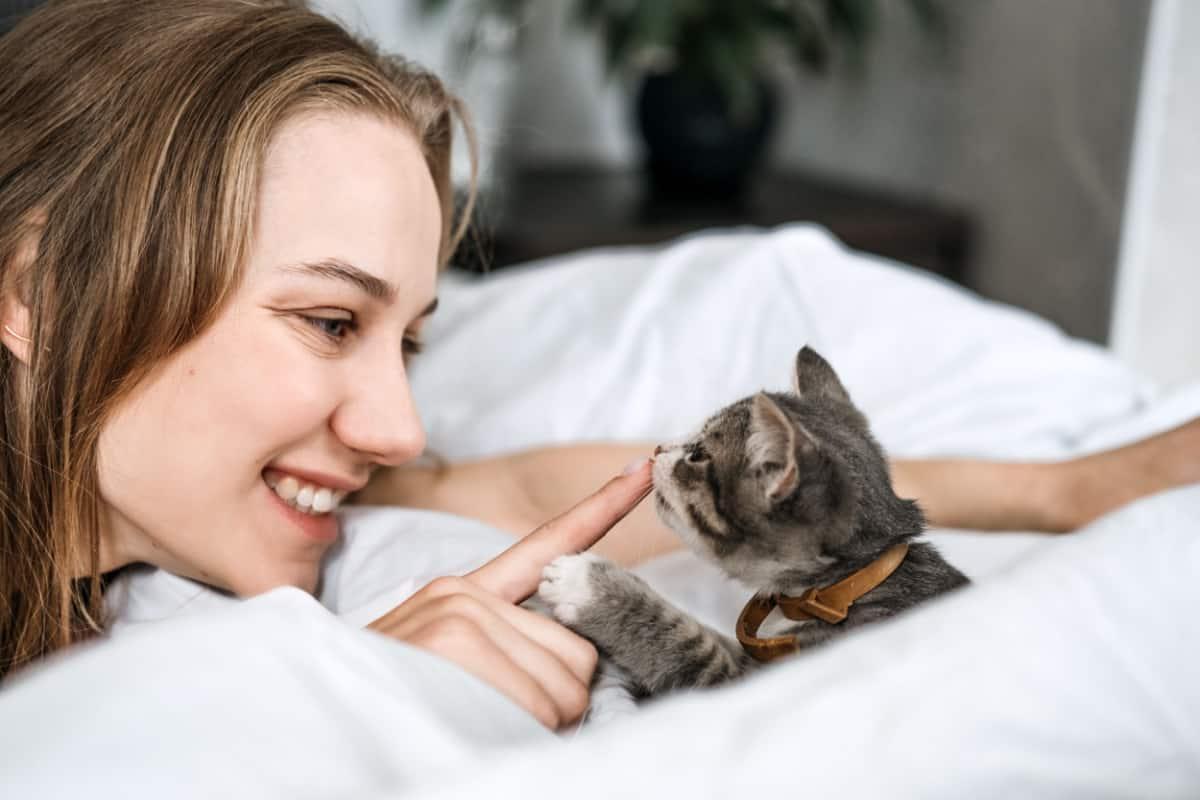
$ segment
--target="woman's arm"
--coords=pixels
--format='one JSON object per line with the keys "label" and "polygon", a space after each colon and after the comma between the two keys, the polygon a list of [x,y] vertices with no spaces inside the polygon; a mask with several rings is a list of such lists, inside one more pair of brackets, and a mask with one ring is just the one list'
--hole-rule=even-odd
{"label": "woman's arm", "polygon": [[902,461],[893,462],[893,480],[898,494],[918,499],[932,525],[992,530],[1029,530],[1064,532],[1077,529],[1104,514],[1141,497],[1183,485],[1200,482],[1200,417],[1173,429],[1119,448],[1060,462],[1024,463],[959,459]]}
{"label": "woman's arm", "polygon": [[[1120,505],[1154,492],[1200,480],[1200,422],[1200,418],[1170,431],[1118,449],[1062,462],[1026,463],[959,459],[893,460],[892,473],[897,495],[918,499],[932,526],[993,530],[1035,530],[1057,532],[1073,530]],[[576,503],[629,461],[650,455],[653,443],[620,444],[612,443],[550,447],[437,468],[405,467],[380,472],[356,499],[363,504],[393,504],[447,511],[478,519],[521,536]],[[658,520],[651,503],[643,503],[592,549],[624,564],[633,564],[680,547],[677,537]]]}

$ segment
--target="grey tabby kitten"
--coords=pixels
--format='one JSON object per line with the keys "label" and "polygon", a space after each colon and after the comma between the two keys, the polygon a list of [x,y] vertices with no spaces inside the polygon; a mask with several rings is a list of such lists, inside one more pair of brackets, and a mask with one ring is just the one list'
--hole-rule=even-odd
{"label": "grey tabby kitten", "polygon": [[[654,463],[654,501],[661,519],[700,555],[713,561],[732,577],[759,592],[799,596],[810,587],[831,585],[874,560],[892,545],[918,537],[924,530],[924,517],[915,502],[898,498],[893,491],[884,453],[829,363],[807,346],[797,354],[793,394],[760,393],[732,404],[712,416],[694,438],[659,451]],[[605,658],[624,672],[631,692],[644,697],[671,689],[714,685],[739,676],[757,664],[734,639],[710,630],[657,595],[644,581],[605,559],[587,553],[561,557],[545,568],[538,595],[558,621],[595,643]],[[895,614],[926,599],[967,583],[963,574],[943,560],[930,543],[913,541],[903,562],[891,576],[852,605],[845,620],[835,625],[814,619],[795,623],[785,632],[796,634],[800,649],[816,645],[853,628]]]}

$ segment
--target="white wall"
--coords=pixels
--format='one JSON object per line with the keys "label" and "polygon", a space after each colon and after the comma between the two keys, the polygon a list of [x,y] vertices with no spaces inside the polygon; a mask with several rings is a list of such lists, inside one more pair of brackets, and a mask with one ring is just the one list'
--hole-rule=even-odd
{"label": "white wall", "polygon": [[1155,0],[1138,114],[1137,132],[1117,286],[1111,342],[1119,356],[1167,386],[1200,379],[1200,145],[1200,50],[1194,46],[1200,34],[1200,4],[1190,0]]}
{"label": "white wall", "polygon": [[[499,160],[498,150],[510,137],[506,127],[516,75],[516,60],[512,54],[515,42],[510,29],[493,30],[487,46],[476,51],[469,69],[465,68],[454,41],[455,34],[470,5],[459,0],[450,4],[444,16],[430,17],[421,14],[417,0],[310,0],[313,8],[336,19],[349,29],[374,41],[385,51],[399,54],[435,72],[466,100],[471,113],[480,149],[480,184],[486,186],[493,180]],[[470,164],[466,148],[455,146],[453,171],[456,182],[466,185]]]}

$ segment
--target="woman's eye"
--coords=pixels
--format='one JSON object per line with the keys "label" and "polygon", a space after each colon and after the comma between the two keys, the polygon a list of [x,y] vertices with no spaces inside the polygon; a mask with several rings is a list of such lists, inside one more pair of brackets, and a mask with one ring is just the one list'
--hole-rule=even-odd
{"label": "woman's eye", "polygon": [[421,353],[424,348],[424,343],[420,338],[412,335],[406,335],[403,340],[403,353],[406,358]]}
{"label": "woman's eye", "polygon": [[324,317],[308,315],[304,315],[304,320],[333,342],[339,342],[345,339],[347,335],[355,330],[356,326],[353,318],[337,317]]}
{"label": "woman's eye", "polygon": [[[300,314],[301,318],[324,337],[334,343],[342,343],[352,334],[358,332],[360,323],[352,316],[348,317],[344,316],[331,317],[312,314]],[[424,345],[419,336],[414,333],[408,333],[403,337],[402,346],[402,352],[405,359],[422,352]]]}

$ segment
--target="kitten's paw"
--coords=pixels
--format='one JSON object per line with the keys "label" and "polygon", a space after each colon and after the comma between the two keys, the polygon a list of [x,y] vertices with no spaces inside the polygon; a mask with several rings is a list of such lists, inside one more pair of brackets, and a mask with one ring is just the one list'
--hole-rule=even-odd
{"label": "kitten's paw", "polygon": [[592,579],[593,566],[605,563],[601,557],[588,553],[559,556],[543,569],[542,580],[538,588],[538,596],[548,605],[555,618],[567,625],[577,621],[581,613],[594,600],[594,587]]}

